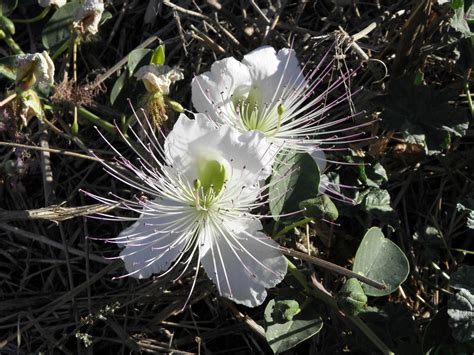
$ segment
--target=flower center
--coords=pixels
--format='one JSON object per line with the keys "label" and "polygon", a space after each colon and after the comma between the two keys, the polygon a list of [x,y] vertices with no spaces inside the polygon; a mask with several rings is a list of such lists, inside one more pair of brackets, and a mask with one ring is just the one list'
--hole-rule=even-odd
{"label": "flower center", "polygon": [[232,102],[235,110],[241,120],[242,124],[247,131],[256,130],[262,132],[267,136],[271,136],[275,135],[279,128],[281,119],[280,111],[275,104],[263,104],[263,95],[261,89],[256,86],[241,86],[236,88],[232,97]]}
{"label": "flower center", "polygon": [[198,177],[194,182],[194,186],[196,194],[196,207],[203,209],[208,209],[211,205],[215,197],[219,194],[228,178],[228,169],[226,169],[227,162],[208,158],[202,157],[198,160],[197,167],[197,173]]}

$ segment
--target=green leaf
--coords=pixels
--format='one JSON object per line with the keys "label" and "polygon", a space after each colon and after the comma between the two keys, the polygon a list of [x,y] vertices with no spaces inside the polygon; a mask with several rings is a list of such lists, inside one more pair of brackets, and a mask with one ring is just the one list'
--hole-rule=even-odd
{"label": "green leaf", "polygon": [[442,240],[443,236],[440,230],[433,226],[423,222],[417,224],[413,235],[413,239],[422,244],[421,252],[425,259],[429,261],[435,261],[439,260],[440,254],[441,249],[443,249],[445,245]]}
{"label": "green leaf", "polygon": [[324,219],[334,221],[339,217],[338,209],[328,196],[324,194],[315,198],[311,199],[304,200],[299,203],[299,207],[304,210],[303,212],[304,216],[317,219]]}
{"label": "green leaf", "polygon": [[42,34],[42,42],[44,47],[53,51],[60,47],[65,41],[69,40],[71,36],[72,26],[76,11],[80,8],[80,3],[78,0],[74,0],[59,8],[48,21],[44,27]]}
{"label": "green leaf", "polygon": [[317,197],[319,193],[319,187],[320,175],[318,167],[313,158],[307,153],[288,153],[280,157],[279,163],[275,163],[275,171],[271,178],[269,193],[269,204],[271,212],[275,220],[279,220],[282,213],[294,212],[298,210],[300,202],[309,198]]}
{"label": "green leaf", "polygon": [[128,61],[127,65],[128,69],[128,73],[129,77],[133,76],[133,75],[138,68],[149,63],[151,54],[152,51],[150,49],[140,48],[136,49],[129,53],[128,57]]}
{"label": "green leaf", "polygon": [[128,74],[125,70],[117,79],[114,84],[111,91],[110,96],[110,103],[113,105],[120,94],[125,85],[128,78]]}
{"label": "green leaf", "polygon": [[100,26],[107,22],[109,20],[113,17],[112,13],[109,11],[106,10],[102,13],[101,18],[99,24]]}
{"label": "green leaf", "polygon": [[362,210],[370,215],[373,219],[377,219],[394,227],[398,225],[399,221],[398,216],[396,212],[391,206],[390,202],[391,202],[390,196],[387,190],[382,189],[375,187],[371,187],[357,194],[356,202],[358,202]]}
{"label": "green leaf", "polygon": [[18,4],[18,0],[4,0],[0,1],[0,15],[7,16],[8,16],[14,11]]}
{"label": "green leaf", "polygon": [[[422,355],[421,346],[418,342],[418,327],[411,312],[402,304],[398,304],[391,302],[380,303],[379,307],[368,307],[358,315],[380,338],[386,344],[398,355]],[[351,349],[353,353],[366,354],[381,354],[365,336],[358,332],[351,335],[347,342],[354,342],[359,345],[356,349]]]}
{"label": "green leaf", "polygon": [[448,311],[449,319],[448,323],[452,330],[452,334],[455,339],[460,342],[474,341],[474,266],[466,265],[461,265],[458,270],[451,275],[450,286],[458,291],[448,299]]}
{"label": "green leaf", "polygon": [[16,78],[16,56],[10,56],[6,57],[0,58],[0,78],[4,77],[10,80],[14,81]]}
{"label": "green leaf", "polygon": [[365,293],[370,296],[382,296],[387,295],[395,291],[406,279],[409,273],[409,264],[405,255],[398,246],[388,239],[385,238],[380,228],[374,227],[368,230],[363,239],[356,253],[353,267],[353,271],[385,285],[387,290],[380,290],[365,284],[362,285]]}
{"label": "green leaf", "polygon": [[470,193],[462,202],[457,204],[457,210],[460,212],[466,213],[467,217],[466,226],[471,229],[474,229],[474,193]]}
{"label": "green leaf", "polygon": [[464,135],[468,127],[469,117],[466,109],[461,107],[455,107],[448,102],[456,100],[460,89],[448,88],[436,90],[427,86],[420,86],[414,85],[411,76],[406,76],[390,81],[387,94],[375,99],[383,108],[381,125],[387,130],[397,130],[401,132],[406,142],[423,145],[429,154],[439,152],[447,141],[447,135],[452,135],[460,137]]}
{"label": "green leaf", "polygon": [[474,295],[468,290],[464,288],[449,298],[448,303],[448,314],[450,318],[448,323],[452,330],[452,334],[455,339],[461,342],[466,342],[474,339]]}
{"label": "green leaf", "polygon": [[453,10],[460,9],[458,8],[463,8],[464,6],[464,0],[451,0],[451,1],[450,5]]}
{"label": "green leaf", "polygon": [[285,322],[293,320],[294,316],[301,312],[300,304],[295,300],[278,300],[275,304],[272,316],[274,317],[272,318],[279,321],[277,322]]}
{"label": "green leaf", "polygon": [[468,265],[461,265],[458,270],[451,275],[450,286],[458,290],[465,289],[474,294],[474,266]]}
{"label": "green leaf", "polygon": [[0,29],[4,31],[9,35],[14,35],[15,33],[15,26],[13,22],[8,17],[2,16],[0,14]]}
{"label": "green leaf", "polygon": [[165,62],[165,49],[164,45],[159,45],[153,52],[150,62],[150,64],[161,65],[163,65]]}
{"label": "green leaf", "polygon": [[322,319],[315,309],[315,304],[312,302],[304,302],[300,312],[292,314],[291,319],[285,318],[281,313],[281,308],[288,310],[293,313],[295,313],[297,301],[292,299],[273,299],[267,305],[264,313],[266,329],[266,339],[275,354],[288,350],[307,339],[313,336],[319,332],[323,325]]}

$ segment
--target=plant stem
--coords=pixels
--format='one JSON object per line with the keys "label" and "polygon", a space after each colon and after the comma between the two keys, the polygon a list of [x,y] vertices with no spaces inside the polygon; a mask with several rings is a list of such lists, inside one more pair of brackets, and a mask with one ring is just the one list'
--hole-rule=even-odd
{"label": "plant stem", "polygon": [[3,39],[10,49],[11,49],[14,54],[24,54],[24,53],[20,47],[10,35],[6,35]]}
{"label": "plant stem", "polygon": [[304,225],[312,221],[314,219],[307,217],[303,219],[295,222],[285,227],[276,234],[274,235],[273,239],[275,239],[281,236],[282,236],[293,229],[302,225]]}
{"label": "plant stem", "polygon": [[466,78],[465,85],[465,93],[467,98],[468,104],[470,111],[472,117],[474,117],[474,106],[470,91],[469,83],[467,79]]}
{"label": "plant stem", "polygon": [[355,325],[358,327],[361,332],[363,332],[366,337],[385,355],[394,355],[394,351],[393,353],[383,342],[358,316],[354,316],[346,315],[349,320]]}
{"label": "plant stem", "polygon": [[101,118],[82,107],[78,107],[78,113],[81,117],[85,118],[92,123],[102,128],[108,132],[112,134],[117,134],[117,129],[115,126],[110,123],[105,121]]}
{"label": "plant stem", "polygon": [[50,11],[50,7],[45,7],[42,12],[36,16],[30,19],[12,19],[12,21],[16,23],[20,23],[24,24],[33,23],[41,20],[45,18],[49,12]]}
{"label": "plant stem", "polygon": [[322,301],[332,308],[339,312],[341,314],[347,319],[351,321],[353,325],[357,327],[384,355],[395,355],[372,330],[357,316],[351,316],[344,313],[340,310],[334,297],[320,289],[309,286],[305,276],[297,268],[287,257],[288,266],[288,270],[300,284],[303,288],[304,292]]}

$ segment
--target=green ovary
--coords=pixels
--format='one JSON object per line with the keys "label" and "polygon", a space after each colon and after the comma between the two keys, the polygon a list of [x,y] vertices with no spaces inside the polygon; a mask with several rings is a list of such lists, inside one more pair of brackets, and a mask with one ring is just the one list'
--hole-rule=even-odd
{"label": "green ovary", "polygon": [[194,188],[196,193],[195,197],[196,207],[200,210],[208,210],[212,204],[215,197],[219,194],[228,178],[228,173],[225,164],[215,159],[211,159],[202,157],[202,158],[198,160],[198,177],[194,182]]}
{"label": "green ovary", "polygon": [[212,189],[215,195],[218,195],[227,179],[227,172],[224,165],[220,162],[216,160],[212,159],[204,159],[199,160],[198,167],[198,179],[200,187],[204,190],[204,194],[208,195],[211,189]]}
{"label": "green ovary", "polygon": [[270,103],[268,107],[263,103],[263,97],[261,89],[256,86],[243,86],[236,88],[232,96],[232,102],[236,113],[241,120],[242,124],[246,131],[258,130],[268,137],[272,137],[280,130],[281,122],[284,112],[284,108],[282,104]]}

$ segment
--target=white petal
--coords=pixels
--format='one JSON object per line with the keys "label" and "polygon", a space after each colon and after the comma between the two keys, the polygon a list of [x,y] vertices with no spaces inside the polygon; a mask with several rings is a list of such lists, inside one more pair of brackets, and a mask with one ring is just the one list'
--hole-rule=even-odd
{"label": "white petal", "polygon": [[262,46],[252,51],[244,56],[242,63],[246,65],[249,69],[249,71],[253,80],[261,80],[269,77],[277,72],[280,64],[280,61],[276,54],[276,52],[274,48],[270,46]]}
{"label": "white petal", "polygon": [[[195,152],[190,151],[190,143],[205,136],[214,136],[217,129],[213,123],[202,114],[196,114],[194,120],[190,119],[184,114],[181,113],[173,128],[166,138],[164,145],[164,150],[166,158],[171,165],[178,171],[181,173],[186,174],[191,170],[195,160]],[[196,178],[195,176],[190,176],[190,180]]]}
{"label": "white petal", "polygon": [[319,189],[319,193],[321,194],[325,194],[328,186],[329,186],[330,182],[329,183],[329,179],[326,174],[322,174],[320,177]]}
{"label": "white petal", "polygon": [[98,28],[102,15],[105,8],[102,0],[85,0],[79,9],[75,16],[75,22],[83,22],[82,26],[85,32],[89,32],[91,34],[95,34],[98,32]]}
{"label": "white petal", "polygon": [[270,46],[264,46],[258,48],[243,57],[242,63],[248,66],[254,86],[258,87],[262,95],[263,104],[267,104],[274,106],[281,99],[293,90],[305,84],[304,76],[300,68],[294,50],[286,48],[280,50],[277,55],[274,48]]}
{"label": "white petal", "polygon": [[197,178],[197,162],[202,155],[211,156],[218,160],[224,159],[232,168],[230,180],[234,178],[240,180],[240,186],[256,183],[267,178],[271,172],[271,168],[274,158],[274,152],[270,149],[270,145],[261,133],[255,131],[242,134],[228,125],[223,125],[217,129],[203,114],[194,115],[196,119],[192,120],[181,114],[172,130],[168,135],[165,144],[165,153],[167,158],[179,172],[187,176],[192,181]]}
{"label": "white petal", "polygon": [[37,83],[49,84],[53,84],[54,80],[54,75],[55,67],[53,62],[49,55],[46,51],[39,53],[17,55],[17,61],[18,65],[16,75],[16,80],[19,81],[23,79],[30,74],[33,69],[35,76]]}
{"label": "white petal", "polygon": [[232,100],[232,95],[237,88],[244,87],[250,87],[252,82],[250,76],[247,66],[239,62],[234,57],[230,57],[214,62],[211,67],[211,71],[207,72],[195,77],[192,81],[192,98],[193,104],[197,111],[201,113],[205,113],[218,122],[225,122],[226,118],[235,118],[234,107]]}
{"label": "white petal", "polygon": [[[147,278],[153,274],[157,274],[167,270],[183,251],[190,239],[190,236],[186,237],[187,228],[186,223],[179,223],[178,219],[183,217],[183,213],[171,214],[157,213],[154,217],[152,211],[154,207],[145,207],[144,212],[138,221],[120,233],[115,242],[125,246],[120,255],[125,264],[126,269],[133,277],[140,278]],[[161,202],[161,205],[173,206],[177,204],[168,200],[167,202]]]}
{"label": "white petal", "polygon": [[314,160],[318,166],[319,170],[321,174],[323,173],[327,166],[327,161],[325,153],[322,150],[318,149],[313,149],[313,150],[309,152],[309,153]]}
{"label": "white petal", "polygon": [[[260,232],[256,231],[253,228],[239,231],[235,230],[236,237],[232,238],[228,235],[219,235],[219,231],[211,230],[202,237],[202,242],[207,248],[203,247],[200,254],[202,264],[208,276],[216,285],[221,295],[248,307],[254,307],[263,303],[267,294],[266,288],[273,287],[282,281],[287,271],[287,261],[276,248],[278,244]],[[247,218],[237,222],[248,223]]]}

